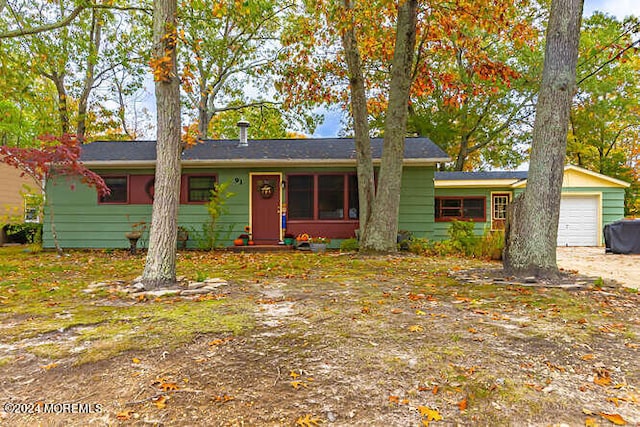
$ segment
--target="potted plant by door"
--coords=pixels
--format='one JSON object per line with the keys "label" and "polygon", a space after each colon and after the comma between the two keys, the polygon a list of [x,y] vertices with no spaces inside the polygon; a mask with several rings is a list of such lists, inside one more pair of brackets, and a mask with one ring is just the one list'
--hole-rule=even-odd
{"label": "potted plant by door", "polygon": [[312,252],[317,253],[322,253],[326,251],[327,246],[330,242],[330,239],[329,239],[325,237],[313,237],[309,239],[310,248]]}

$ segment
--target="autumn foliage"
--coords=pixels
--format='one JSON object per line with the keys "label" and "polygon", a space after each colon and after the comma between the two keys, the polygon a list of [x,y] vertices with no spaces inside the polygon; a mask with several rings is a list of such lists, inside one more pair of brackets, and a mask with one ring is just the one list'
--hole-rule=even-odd
{"label": "autumn foliage", "polygon": [[[345,9],[340,2],[329,0],[315,0],[304,10],[298,10],[290,19],[283,38],[286,60],[278,87],[288,95],[287,102],[289,106],[302,102],[332,103],[339,102],[347,106],[348,96],[344,55],[335,42],[348,25],[354,25],[362,58],[367,71],[366,80],[370,113],[375,116],[385,110],[389,68],[394,49],[396,1],[355,2],[353,8]],[[437,90],[443,92],[447,103],[459,106],[472,94],[478,94],[492,89],[470,78],[477,75],[480,81],[498,82],[508,85],[521,75],[505,62],[490,57],[488,46],[498,40],[509,40],[512,45],[520,47],[535,42],[536,32],[527,21],[521,19],[522,11],[530,5],[527,0],[515,2],[501,0],[491,3],[472,1],[444,2],[420,2],[412,97],[428,96]],[[464,75],[445,65],[443,58],[463,57],[466,71]]]}
{"label": "autumn foliage", "polygon": [[66,134],[61,137],[47,135],[40,137],[41,144],[40,148],[27,148],[0,146],[0,161],[21,170],[23,175],[29,175],[44,186],[47,179],[53,176],[79,177],[82,182],[96,189],[100,196],[109,194],[110,190],[99,175],[85,167],[80,161],[81,147],[79,143],[73,135]]}

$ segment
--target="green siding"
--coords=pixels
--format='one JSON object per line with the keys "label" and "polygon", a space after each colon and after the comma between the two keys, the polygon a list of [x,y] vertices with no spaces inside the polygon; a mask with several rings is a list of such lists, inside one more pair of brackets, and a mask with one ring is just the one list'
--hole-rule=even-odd
{"label": "green siding", "polygon": [[[124,234],[132,229],[130,224],[144,221],[150,224],[152,205],[124,204],[100,205],[95,190],[79,182],[74,182],[71,190],[69,181],[63,179],[56,183],[50,183],[47,187],[47,196],[52,204],[56,228],[61,246],[65,248],[127,248],[129,244]],[[227,201],[228,212],[218,220],[219,238],[229,237],[220,243],[228,246],[236,236],[244,232],[244,227],[249,224],[249,213],[250,173],[282,173],[285,180],[288,173],[339,172],[355,172],[355,168],[268,168],[253,170],[244,168],[212,169],[205,168],[191,169],[184,169],[182,173],[217,173],[219,182],[232,182],[228,189],[236,195]],[[427,236],[432,232],[434,211],[433,204],[433,167],[405,167],[403,174],[399,229],[412,231],[416,236]],[[191,231],[187,247],[194,248],[198,246],[194,232],[199,232],[208,218],[205,205],[180,205],[178,221],[180,225]],[[44,247],[49,248],[54,247],[49,220],[51,210],[47,209],[44,230]],[[113,175],[122,174],[153,174],[153,169],[130,171],[123,170],[95,171]],[[149,233],[145,233],[138,243],[138,247],[147,247]],[[332,242],[334,247],[339,246],[339,239]]]}
{"label": "green siding", "polygon": [[[510,193],[514,192],[511,188],[505,187],[503,188],[439,188],[435,190],[435,197],[463,197],[480,196],[485,197],[485,212],[486,222],[475,222],[474,232],[478,235],[484,234],[485,230],[491,228],[491,193]],[[451,223],[446,222],[434,222],[433,226],[434,230],[431,239],[434,240],[444,240],[449,238],[447,231]],[[434,214],[432,208],[432,219]]]}
{"label": "green siding", "polygon": [[399,230],[404,230],[412,232],[415,237],[427,237],[433,232],[434,212],[434,187],[433,183],[434,173],[434,168],[416,167],[404,167],[400,201]]}

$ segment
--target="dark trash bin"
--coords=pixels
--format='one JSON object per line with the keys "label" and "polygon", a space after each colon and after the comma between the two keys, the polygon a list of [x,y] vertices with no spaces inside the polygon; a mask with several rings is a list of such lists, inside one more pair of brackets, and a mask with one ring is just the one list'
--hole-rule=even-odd
{"label": "dark trash bin", "polygon": [[640,254],[640,219],[638,220],[622,220],[609,224],[604,227],[604,234],[606,253],[626,254]]}

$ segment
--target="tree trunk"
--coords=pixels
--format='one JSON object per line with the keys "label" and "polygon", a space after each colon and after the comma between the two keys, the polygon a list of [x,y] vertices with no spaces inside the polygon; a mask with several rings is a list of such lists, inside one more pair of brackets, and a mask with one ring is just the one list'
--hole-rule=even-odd
{"label": "tree trunk", "polygon": [[378,186],[372,209],[371,218],[364,233],[359,249],[364,252],[395,252],[397,248],[397,237],[401,186],[409,95],[412,79],[413,58],[416,38],[417,0],[407,0],[398,7],[397,31],[394,54],[391,67],[391,80],[389,88],[389,100],[385,122],[383,149]]}
{"label": "tree trunk", "polygon": [[508,230],[504,258],[504,269],[509,274],[519,276],[535,276],[541,278],[553,278],[558,276],[556,253],[558,222],[570,110],[576,86],[576,68],[583,0],[553,0],[547,30],[544,67],[541,86],[537,105],[526,194],[519,197],[512,206],[512,219]]}
{"label": "tree trunk", "polygon": [[149,241],[149,247],[142,279],[146,289],[151,289],[175,284],[176,276],[177,218],[179,203],[179,190],[181,167],[180,161],[181,145],[179,82],[176,61],[176,44],[177,40],[176,21],[177,0],[154,0],[153,28],[154,58],[169,58],[170,62],[168,68],[156,76],[155,86],[157,110],[157,154],[155,180],[155,189],[152,218]]}
{"label": "tree trunk", "polygon": [[86,126],[88,105],[88,101],[95,82],[95,75],[94,77],[95,65],[100,51],[101,37],[101,32],[102,24],[100,23],[101,17],[96,15],[95,9],[92,13],[92,23],[89,35],[90,52],[87,58],[86,70],[82,93],[79,100],[78,111],[78,119],[76,135],[80,143],[84,143],[86,132]]}
{"label": "tree trunk", "polygon": [[[350,25],[345,30],[342,36],[342,41],[350,79],[351,107],[354,124],[354,136],[356,152],[359,205],[359,221],[360,231],[364,232],[367,228],[371,213],[371,209],[375,194],[374,172],[369,134],[368,116],[365,86],[360,53],[358,48],[354,25]],[[352,9],[351,0],[344,0],[344,6],[348,9]]]}
{"label": "tree trunk", "polygon": [[469,141],[469,136],[466,134],[460,138],[460,146],[456,160],[454,170],[457,171],[463,171],[467,158],[469,155],[468,149]]}
{"label": "tree trunk", "polygon": [[53,205],[49,201],[45,195],[46,204],[49,209],[50,224],[52,236],[57,255],[61,257],[64,253],[62,247],[60,246],[57,232],[55,224]]}
{"label": "tree trunk", "polygon": [[200,88],[201,92],[200,99],[198,107],[198,134],[200,139],[208,139],[208,129],[209,123],[212,117],[209,113],[208,108],[208,101],[209,95],[206,93],[207,89],[203,84]]}
{"label": "tree trunk", "polygon": [[66,91],[64,83],[64,79],[65,75],[61,74],[53,73],[50,77],[54,84],[56,88],[58,97],[58,112],[60,123],[61,136],[69,133],[69,127],[70,127],[68,110],[67,105],[67,98]]}

